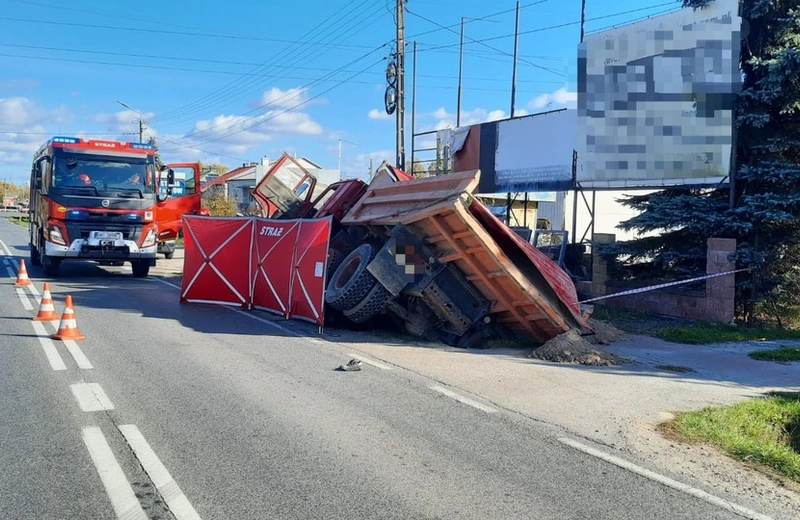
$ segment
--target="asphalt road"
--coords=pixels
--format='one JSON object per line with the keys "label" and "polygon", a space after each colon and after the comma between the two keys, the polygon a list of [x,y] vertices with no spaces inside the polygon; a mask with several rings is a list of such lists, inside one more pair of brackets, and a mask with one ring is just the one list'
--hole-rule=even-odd
{"label": "asphalt road", "polygon": [[[73,344],[40,340],[22,301],[38,306],[29,288],[20,299],[7,266],[27,257],[26,231],[0,218],[0,254],[11,253],[0,261],[0,442],[0,519],[202,518],[207,519],[512,519],[741,518],[726,510],[586,454],[558,441],[565,432],[492,406],[475,395],[463,403],[451,397],[464,395],[458,389],[433,389],[441,384],[399,367],[365,365],[361,372],[347,373],[333,370],[348,359],[349,346],[299,336],[277,326],[269,315],[208,306],[180,305],[178,289],[162,281],[132,279],[128,267],[106,270],[87,262],[64,263],[61,278],[49,281],[60,314],[66,293],[74,297],[77,326],[86,338]],[[40,292],[44,279],[41,270],[29,267],[29,275]]]}

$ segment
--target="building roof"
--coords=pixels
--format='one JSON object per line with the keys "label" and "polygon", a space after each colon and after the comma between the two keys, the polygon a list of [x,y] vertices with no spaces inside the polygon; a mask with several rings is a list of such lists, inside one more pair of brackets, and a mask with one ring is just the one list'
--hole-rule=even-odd
{"label": "building roof", "polygon": [[201,185],[201,191],[202,191],[212,186],[218,186],[225,185],[228,181],[237,179],[245,175],[251,171],[255,175],[256,166],[254,165],[243,165],[243,166],[230,171],[216,178]]}

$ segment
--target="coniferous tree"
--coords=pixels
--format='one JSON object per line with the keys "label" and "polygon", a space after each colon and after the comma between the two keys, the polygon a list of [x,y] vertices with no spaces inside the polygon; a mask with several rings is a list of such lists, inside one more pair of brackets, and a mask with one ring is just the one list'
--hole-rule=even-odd
{"label": "coniferous tree", "polygon": [[[741,0],[741,14],[745,22],[741,47],[743,87],[734,102],[736,138],[735,188],[732,208],[729,189],[668,189],[645,195],[627,196],[622,203],[638,211],[638,215],[622,223],[619,228],[640,233],[657,232],[658,236],[640,238],[616,244],[605,251],[611,254],[626,254],[631,262],[648,260],[655,270],[668,272],[674,277],[703,270],[705,263],[705,244],[708,237],[736,238],[737,242],[737,267],[751,270],[737,275],[737,314],[748,322],[753,319],[759,303],[793,306],[800,305],[800,6],[796,0]],[[714,0],[682,0],[682,6],[701,9]]]}

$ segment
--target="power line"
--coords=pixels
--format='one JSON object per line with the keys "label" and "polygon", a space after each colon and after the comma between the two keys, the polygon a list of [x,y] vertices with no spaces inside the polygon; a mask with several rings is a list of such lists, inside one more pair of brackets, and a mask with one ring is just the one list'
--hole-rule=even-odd
{"label": "power line", "polygon": [[[447,26],[443,26],[439,28],[419,33],[406,37],[407,40],[413,40],[421,36],[455,28],[460,26],[460,23]],[[493,13],[477,18],[470,18],[465,22],[469,23],[486,20],[504,14],[516,11],[516,7],[513,8]],[[523,9],[548,2],[551,0],[540,0],[522,5],[519,9]]]}
{"label": "power line", "polygon": [[[327,78],[343,72],[343,70],[368,57],[389,44],[385,44],[350,62],[320,78],[300,88],[299,92],[301,93]],[[298,94],[292,95],[292,90],[270,102],[261,105],[236,117],[242,117],[278,106],[288,98],[298,97]],[[221,123],[205,129],[189,134],[183,137],[195,137],[201,134],[205,134],[214,128],[218,128],[221,126],[233,127],[236,123],[234,120],[234,125]],[[351,79],[361,74],[370,68],[356,72]],[[226,130],[223,128],[209,134],[214,135]],[[305,104],[304,102],[292,108],[296,108]],[[306,101],[307,102],[319,96],[319,95]],[[334,87],[339,85],[341,83],[337,83]]]}
{"label": "power line", "polygon": [[[167,119],[174,119],[180,116],[186,120],[191,119],[191,115],[210,108],[225,106],[253,91],[258,88],[258,79],[253,77],[248,78],[244,76],[196,101],[160,117],[161,122]],[[312,34],[321,26],[325,26],[321,33],[331,32],[330,37],[328,41],[333,42],[347,38],[353,31],[357,31],[360,24],[366,21],[375,15],[374,4],[370,6],[370,0],[366,0],[353,8],[336,22],[328,20],[322,22],[305,34]],[[288,48],[281,52],[290,54],[283,57],[285,65],[287,60],[295,60],[296,63],[315,52],[307,48],[293,49]],[[250,72],[258,72],[261,68],[265,74],[276,65],[270,66],[268,59]],[[341,30],[347,24],[351,26],[349,30]],[[355,12],[364,5],[368,6],[359,12]],[[353,4],[353,0],[347,5]]]}
{"label": "power line", "polygon": [[[674,2],[668,2],[654,5],[610,14],[587,19],[586,22],[596,21],[654,9],[667,6],[674,6]],[[580,20],[572,22],[567,22],[560,24],[523,31],[520,32],[519,35],[533,34],[572,26],[581,24]],[[435,45],[426,49],[420,49],[420,51],[425,51],[429,52],[434,50],[447,49],[458,47],[460,44],[452,44],[440,45],[419,43],[422,45]],[[484,38],[471,42],[482,44],[489,41],[494,41],[502,39],[513,38],[515,34],[508,34],[497,36]],[[672,10],[666,11],[671,13]]]}
{"label": "power line", "polygon": [[376,62],[372,63],[360,71],[340,81],[336,84],[301,102],[280,112],[279,112],[236,131],[211,140],[203,141],[205,143],[209,143],[218,141],[246,131],[270,121],[293,110],[305,105],[338,87],[347,83],[359,75],[365,72],[376,65],[381,63],[383,59]]}
{"label": "power line", "polygon": [[[473,43],[477,43],[492,50],[512,57],[514,55],[487,44],[482,40],[477,40],[471,37],[465,36],[468,39]],[[564,74],[549,68],[531,62],[526,60],[518,60],[521,62],[526,63],[529,65],[562,77],[564,76]],[[458,32],[444,26],[435,21],[418,14],[409,10],[409,14],[413,15],[430,23],[446,29],[455,34],[461,34]]]}
{"label": "power line", "polygon": [[[125,57],[141,58],[216,64],[240,65],[253,66],[260,65],[254,62],[245,62],[226,60],[203,59],[156,55],[126,53],[55,47],[0,43],[0,47],[7,47],[49,51]],[[175,67],[167,70],[179,70],[236,75],[245,73],[234,71],[195,69],[181,68]],[[280,66],[276,65],[275,68],[328,72],[336,69],[318,67],[286,66]],[[482,77],[468,78],[472,81],[484,81],[505,82],[505,79]],[[439,79],[458,79],[454,76],[430,75],[422,74],[417,77]],[[282,74],[273,78],[300,80],[311,80],[315,78],[305,77],[288,77]],[[116,62],[97,62],[106,65],[113,64],[121,66],[129,66],[128,63]],[[384,76],[385,72],[367,72],[375,75]],[[532,83],[548,83],[541,81],[528,81]],[[30,58],[30,56],[19,55],[20,58]],[[136,64],[132,64],[130,66],[142,66]],[[452,52],[451,51],[437,51],[451,53]],[[476,53],[468,55],[478,56]],[[345,73],[354,71],[341,71]],[[4,55],[11,57],[16,55]],[[273,76],[261,76],[268,78]],[[47,58],[57,60],[58,58]],[[542,58],[546,59],[556,59],[554,58]],[[149,68],[152,65],[145,65]],[[86,63],[95,63],[90,61]]]}
{"label": "power line", "polygon": [[[125,63],[119,62],[86,60],[37,56],[18,54],[0,53],[0,57],[5,57],[22,59],[72,63],[93,64],[100,65],[176,71],[195,73],[235,75],[242,74],[234,71],[229,71],[163,66]],[[338,81],[331,79],[323,79],[304,76],[287,76],[282,74],[273,77],[276,78],[303,81],[312,81],[327,82]],[[453,90],[457,87],[441,85],[419,85],[420,88]],[[562,81],[547,81],[521,80],[521,82],[535,84],[562,84]],[[478,77],[465,77],[471,81],[503,81],[502,79]],[[357,84],[374,86],[383,83],[372,81],[351,81],[350,84]],[[321,68],[316,70],[332,72],[349,73],[357,71],[348,70],[326,69]],[[426,75],[421,77],[432,79],[456,79],[455,77]],[[482,91],[497,91],[492,88],[481,88],[463,87],[467,90]],[[384,72],[365,72],[369,74],[384,76]],[[537,91],[523,91],[527,92],[539,92]]]}
{"label": "power line", "polygon": [[[139,134],[135,132],[97,132],[78,131],[74,132],[57,132],[60,134],[83,134],[95,136],[112,136],[135,135]],[[52,136],[58,134],[51,132],[27,132],[5,131],[0,131],[0,134],[5,135],[33,135]]]}
{"label": "power line", "polygon": [[[281,39],[239,35],[215,34],[211,33],[176,31],[161,29],[150,29],[138,27],[134,28],[122,26],[103,25],[67,22],[9,17],[0,17],[0,20],[25,23],[42,24],[83,28],[103,29],[108,30],[151,33],[154,34],[165,34],[185,36],[215,38],[241,40],[309,45],[328,46],[326,42]],[[337,46],[344,48],[361,49],[369,48],[368,46],[351,44],[338,44]]]}

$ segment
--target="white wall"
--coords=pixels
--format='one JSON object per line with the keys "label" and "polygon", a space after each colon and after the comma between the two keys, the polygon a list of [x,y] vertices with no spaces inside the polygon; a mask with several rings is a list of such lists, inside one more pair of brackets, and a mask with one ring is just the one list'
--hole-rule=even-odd
{"label": "white wall", "polygon": [[[629,240],[636,237],[635,232],[626,232],[616,228],[618,224],[636,215],[635,211],[622,205],[615,201],[625,195],[650,193],[656,190],[630,190],[626,191],[597,191],[595,205],[595,233],[606,233],[615,234],[618,241]],[[577,229],[577,238],[580,239],[591,221],[590,212],[579,192],[578,196]],[[572,232],[573,210],[574,192],[567,192],[566,209],[566,229]],[[592,191],[584,191],[587,200],[591,206]],[[587,235],[587,239],[591,239],[591,231]]]}

